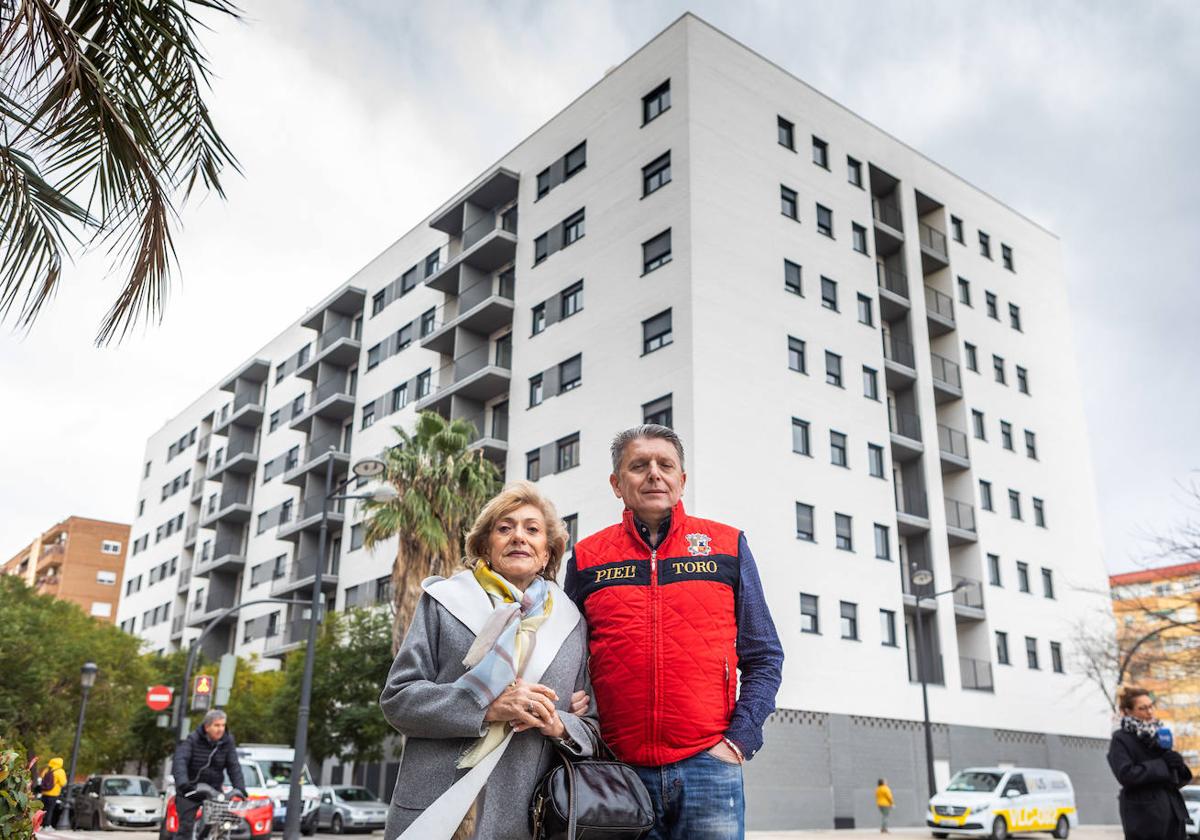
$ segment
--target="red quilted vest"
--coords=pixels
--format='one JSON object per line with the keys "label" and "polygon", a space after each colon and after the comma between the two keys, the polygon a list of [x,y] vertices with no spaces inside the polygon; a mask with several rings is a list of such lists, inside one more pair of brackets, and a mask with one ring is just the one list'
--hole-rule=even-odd
{"label": "red quilted vest", "polygon": [[590,636],[590,670],[604,739],[620,759],[636,765],[653,766],[679,761],[711,747],[722,740],[735,704],[737,679],[735,591],[738,584],[740,531],[723,524],[687,516],[680,502],[673,510],[669,532],[654,552],[638,534],[631,510],[625,510],[622,522],[588,537],[575,546],[575,582],[571,593],[586,614]]}

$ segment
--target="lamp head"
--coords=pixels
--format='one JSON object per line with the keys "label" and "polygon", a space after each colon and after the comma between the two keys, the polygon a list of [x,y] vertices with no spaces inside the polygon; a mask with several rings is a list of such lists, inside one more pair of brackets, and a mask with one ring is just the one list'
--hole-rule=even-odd
{"label": "lamp head", "polygon": [[371,478],[376,477],[384,473],[386,466],[384,462],[377,458],[364,458],[355,463],[352,468],[354,475],[360,478]]}
{"label": "lamp head", "polygon": [[934,578],[932,572],[926,569],[919,569],[913,573],[911,579],[913,584],[920,586],[925,586],[931,584]]}
{"label": "lamp head", "polygon": [[370,494],[371,500],[377,503],[385,504],[394,501],[399,498],[399,494],[395,487],[390,484],[382,484]]}
{"label": "lamp head", "polygon": [[86,689],[92,688],[95,682],[98,670],[98,666],[93,662],[88,661],[81,667],[81,686]]}

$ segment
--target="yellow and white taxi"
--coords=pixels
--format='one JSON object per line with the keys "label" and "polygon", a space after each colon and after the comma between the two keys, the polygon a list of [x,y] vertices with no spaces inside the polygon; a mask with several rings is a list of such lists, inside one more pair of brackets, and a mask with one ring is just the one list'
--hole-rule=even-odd
{"label": "yellow and white taxi", "polygon": [[956,774],[944,790],[930,799],[926,821],[936,839],[959,835],[995,838],[999,840],[1012,836],[1035,832],[1051,832],[1055,838],[1068,838],[1071,829],[1079,825],[1072,784],[1067,774],[1056,770],[1032,768],[977,767],[965,769]]}

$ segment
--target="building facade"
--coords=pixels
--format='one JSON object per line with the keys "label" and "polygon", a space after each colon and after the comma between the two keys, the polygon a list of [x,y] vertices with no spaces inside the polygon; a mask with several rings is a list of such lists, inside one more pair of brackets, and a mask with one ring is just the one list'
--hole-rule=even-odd
{"label": "building facade", "polygon": [[[147,445],[129,575],[179,559],[171,582],[129,596],[120,617],[154,649],[184,644],[231,604],[306,592],[311,583],[326,465],[341,479],[355,459],[381,452],[424,409],[474,422],[478,446],[513,478],[537,480],[580,536],[615,522],[621,512],[607,485],[610,440],[617,430],[648,420],[674,426],[688,446],[687,508],[743,527],[757,556],[787,660],[767,747],[748,769],[751,827],[848,826],[875,813],[870,792],[879,774],[893,780],[900,820],[919,822],[925,813],[917,658],[928,681],[939,779],[967,763],[1024,762],[1072,771],[1085,821],[1115,820],[1114,787],[1102,765],[1110,712],[1071,668],[1070,627],[1080,616],[1109,610],[1059,242],[1048,232],[691,15],[685,15],[522,142],[151,437]],[[365,552],[356,508],[335,509],[324,581],[331,610],[388,600],[390,547]],[[209,651],[279,656],[303,640],[308,608],[262,603],[230,616],[204,640]],[[169,619],[148,627],[137,621],[154,603],[169,604]],[[918,608],[912,574],[932,572],[925,596]],[[386,791],[398,765],[390,761],[372,777]],[[918,658],[915,620],[927,644]]]}
{"label": "building facade", "polygon": [[1110,576],[1110,582],[1120,650],[1129,650],[1137,642],[1150,634],[1150,639],[1139,646],[1139,653],[1132,659],[1130,680],[1150,690],[1154,695],[1157,713],[1173,730],[1176,748],[1191,768],[1200,767],[1200,613],[1200,562],[1191,562]]}
{"label": "building facade", "polygon": [[90,615],[112,624],[116,620],[130,530],[130,525],[75,516],[71,516],[38,535],[0,567],[0,573],[19,576],[39,592],[76,603]]}

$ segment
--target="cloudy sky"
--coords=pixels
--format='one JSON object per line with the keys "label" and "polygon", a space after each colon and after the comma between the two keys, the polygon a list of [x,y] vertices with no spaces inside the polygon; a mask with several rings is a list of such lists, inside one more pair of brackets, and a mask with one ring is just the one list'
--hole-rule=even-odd
{"label": "cloudy sky", "polygon": [[1200,344],[1194,331],[1200,299],[1200,7],[1192,2],[751,2],[428,2],[247,0],[245,22],[218,21],[204,39],[218,77],[210,98],[218,125],[244,165],[244,177],[229,178],[227,203],[211,198],[185,209],[178,245],[184,280],[174,288],[165,321],[101,351],[89,342],[120,284],[99,258],[72,265],[58,298],[29,335],[0,329],[0,560],[69,513],[131,521],[145,439],[235,365],[683,12],[689,9],[835,99],[1062,236],[1108,562],[1112,570],[1130,569],[1146,551],[1140,533],[1165,531],[1189,513],[1181,488],[1200,466]]}

